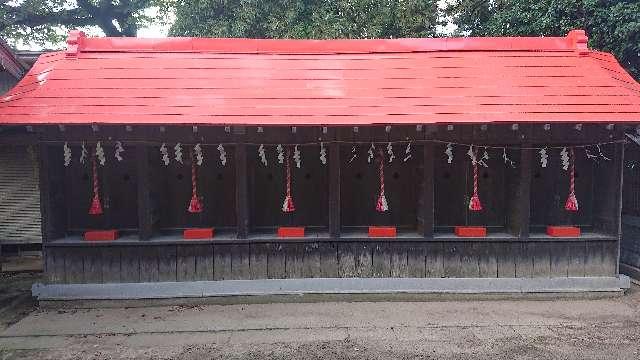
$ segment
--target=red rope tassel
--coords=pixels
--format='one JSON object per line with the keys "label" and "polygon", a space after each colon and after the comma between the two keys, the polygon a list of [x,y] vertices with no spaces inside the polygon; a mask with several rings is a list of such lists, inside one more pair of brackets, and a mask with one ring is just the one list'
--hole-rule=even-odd
{"label": "red rope tassel", "polygon": [[388,203],[385,195],[384,174],[384,155],[382,151],[383,150],[379,150],[380,160],[379,171],[380,191],[376,205],[376,211],[381,212],[385,212],[389,210]]}
{"label": "red rope tassel", "polygon": [[97,167],[96,158],[96,154],[92,159],[93,184],[93,197],[88,213],[90,215],[99,215],[103,214],[103,211],[100,199],[99,192],[99,183]]}
{"label": "red rope tassel", "polygon": [[[478,193],[478,170],[477,161],[473,162],[473,193],[469,203],[469,210],[474,211],[480,211],[482,210],[482,206]],[[477,156],[477,151],[476,153],[476,158]]]}
{"label": "red rope tassel", "polygon": [[291,192],[291,180],[290,157],[290,151],[287,147],[286,154],[286,162],[285,166],[286,170],[286,193],[282,209],[283,212],[288,213],[295,211],[295,207],[292,199]]}
{"label": "red rope tassel", "polygon": [[570,179],[570,183],[569,194],[567,200],[565,204],[565,210],[575,212],[577,212],[579,208],[577,199],[575,195],[575,155],[572,147],[570,154],[571,166],[570,175],[569,173]]}
{"label": "red rope tassel", "polygon": [[188,211],[190,213],[201,213],[203,210],[203,206],[197,194],[197,183],[196,162],[195,157],[192,151],[191,161],[192,169],[192,197],[189,204]]}

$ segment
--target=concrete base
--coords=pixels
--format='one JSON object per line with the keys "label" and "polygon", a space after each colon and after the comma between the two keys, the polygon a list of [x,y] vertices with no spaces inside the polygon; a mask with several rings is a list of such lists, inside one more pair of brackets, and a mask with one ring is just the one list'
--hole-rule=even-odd
{"label": "concrete base", "polygon": [[622,263],[620,263],[620,272],[632,278],[632,280],[636,282],[636,283],[640,283],[640,268],[638,268],[634,266]]}
{"label": "concrete base", "polygon": [[187,298],[271,297],[288,296],[298,297],[312,295],[356,295],[429,294],[501,294],[578,293],[621,292],[630,287],[630,278],[624,275],[616,277],[527,278],[342,278],[275,279],[271,280],[240,280],[181,282],[97,284],[33,284],[32,293],[39,301],[115,300],[125,300]]}

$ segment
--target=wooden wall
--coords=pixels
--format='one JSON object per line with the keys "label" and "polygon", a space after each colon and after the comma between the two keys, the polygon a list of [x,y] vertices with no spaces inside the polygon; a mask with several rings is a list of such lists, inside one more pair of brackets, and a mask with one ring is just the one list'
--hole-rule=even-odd
{"label": "wooden wall", "polygon": [[230,244],[183,244],[134,246],[48,247],[46,260],[47,278],[49,283],[99,283],[176,281],[321,277],[418,277],[425,278],[470,277],[555,277],[614,276],[617,272],[617,241],[498,242],[494,241],[474,242],[457,241],[443,242],[407,242],[399,241],[319,242],[242,243]]}

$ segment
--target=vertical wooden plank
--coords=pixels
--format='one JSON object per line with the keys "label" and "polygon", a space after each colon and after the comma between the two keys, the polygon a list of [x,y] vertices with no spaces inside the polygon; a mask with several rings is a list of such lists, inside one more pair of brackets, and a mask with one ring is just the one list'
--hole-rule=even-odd
{"label": "vertical wooden plank", "polygon": [[618,253],[619,241],[612,241],[610,242],[603,242],[603,253],[602,276],[616,276],[618,273]]}
{"label": "vertical wooden plank", "polygon": [[[443,276],[446,277],[453,277],[453,278],[461,276],[461,261],[460,246],[462,243],[455,242],[457,243],[444,243],[443,266]],[[429,272],[429,266],[427,262],[427,272]],[[427,257],[427,261],[429,260]]]}
{"label": "vertical wooden plank", "polygon": [[153,212],[151,200],[151,179],[149,159],[149,146],[140,145],[135,147],[136,153],[136,164],[137,180],[138,212],[139,238],[143,240],[151,238],[153,231],[153,222],[152,218]]}
{"label": "vertical wooden plank", "polygon": [[339,269],[338,273],[341,278],[353,277],[357,277],[356,272],[355,243],[343,243],[338,243],[338,257]]}
{"label": "vertical wooden plank", "polygon": [[307,243],[303,245],[303,276],[306,278],[315,278],[322,277],[322,270],[321,251],[319,243]]}
{"label": "vertical wooden plank", "polygon": [[329,229],[330,237],[337,238],[340,236],[340,207],[341,209],[340,194],[340,147],[340,143],[331,143],[329,146]]}
{"label": "vertical wooden plank", "polygon": [[268,256],[267,269],[267,277],[270,279],[281,279],[286,278],[286,268],[285,251],[282,244],[278,243],[273,243],[269,245],[267,256]]}
{"label": "vertical wooden plank", "polygon": [[451,249],[445,250],[445,243],[429,243],[425,245],[425,277],[430,278],[441,278],[446,276],[445,267],[445,251],[451,251]]}
{"label": "vertical wooden plank", "polygon": [[231,258],[231,245],[214,245],[214,280],[226,280],[231,279],[231,271],[232,267]]}
{"label": "vertical wooden plank", "polygon": [[372,253],[371,244],[367,243],[355,243],[353,248],[354,252],[355,262],[355,277],[372,277]]}
{"label": "vertical wooden plank", "polygon": [[158,267],[159,281],[164,282],[170,282],[177,281],[177,245],[173,245],[169,246],[158,246]]}
{"label": "vertical wooden plank", "polygon": [[460,253],[460,277],[468,278],[472,278],[479,277],[479,261],[476,246],[476,244],[472,243],[462,243],[459,245]]}
{"label": "vertical wooden plank", "polygon": [[585,268],[584,263],[586,247],[586,243],[582,241],[578,241],[574,242],[570,242],[568,245],[569,256],[568,277],[583,277],[585,274]]}
{"label": "vertical wooden plank", "polygon": [[388,244],[384,243],[373,243],[372,246],[372,277],[391,277],[391,248]]}
{"label": "vertical wooden plank", "polygon": [[102,251],[105,249],[103,248],[90,247],[83,249],[84,257],[84,281],[87,283],[103,283],[102,274]]}
{"label": "vertical wooden plank", "polygon": [[389,244],[387,248],[389,253],[391,266],[391,277],[398,278],[404,278],[409,276],[408,259],[408,253],[409,245],[405,243],[399,243],[397,244]]}
{"label": "vertical wooden plank", "polygon": [[84,283],[84,269],[82,249],[78,248],[68,248],[64,250],[66,254],[65,259],[65,272],[66,276],[65,283],[75,284]]}
{"label": "vertical wooden plank", "polygon": [[247,148],[246,144],[239,143],[235,146],[236,162],[235,166],[236,172],[236,198],[237,234],[238,238],[247,238],[249,231],[249,213],[247,171]]}
{"label": "vertical wooden plank", "polygon": [[517,243],[509,242],[499,244],[497,247],[497,253],[498,277],[501,278],[512,278],[516,277],[516,263],[518,260],[520,249],[522,244],[518,242]]}
{"label": "vertical wooden plank", "polygon": [[140,261],[141,263],[140,254],[146,249],[142,247],[129,246],[121,248],[121,271],[120,276],[121,282],[125,283],[134,282],[141,282],[141,270]]}
{"label": "vertical wooden plank", "polygon": [[434,213],[435,209],[434,194],[434,148],[433,143],[427,143],[423,145],[424,156],[423,154],[424,161],[423,174],[423,188],[421,209],[417,210],[423,215],[423,223],[422,234],[425,238],[429,238],[433,237],[434,229]]}
{"label": "vertical wooden plank", "polygon": [[47,247],[46,250],[47,254],[46,259],[47,278],[48,282],[53,284],[66,282],[65,271],[65,257],[64,248],[60,249],[60,248]]}
{"label": "vertical wooden plank", "polygon": [[568,277],[569,257],[569,248],[565,242],[553,242],[550,254],[550,276],[555,277]]}
{"label": "vertical wooden plank", "polygon": [[610,265],[608,264],[611,254],[608,246],[609,242],[597,241],[586,242],[585,265],[585,276],[605,276],[610,275]]}
{"label": "vertical wooden plank", "polygon": [[[526,240],[529,238],[530,228],[531,194],[532,164],[533,150],[527,149],[521,149],[521,157],[519,166],[520,170],[520,175],[518,179],[518,186],[517,197],[510,199],[511,203],[507,208],[510,209],[515,209],[515,214],[511,215],[516,217],[510,221],[511,232],[520,237],[521,240]],[[522,145],[527,148],[530,144],[526,143]]]}
{"label": "vertical wooden plank", "polygon": [[120,248],[108,247],[102,250],[102,279],[104,283],[116,283],[120,282]]}
{"label": "vertical wooden plank", "polygon": [[320,257],[321,263],[321,276],[327,278],[335,278],[339,277],[338,272],[339,267],[338,264],[338,248],[336,243],[323,242],[319,244]]}
{"label": "vertical wooden plank", "polygon": [[214,268],[214,252],[213,245],[195,245],[193,246],[195,254],[196,267],[195,280],[202,281],[206,281],[213,280]]}
{"label": "vertical wooden plank", "polygon": [[249,244],[243,244],[239,245],[231,245],[231,279],[237,280],[241,280],[250,279],[251,275],[250,261],[251,251]]}
{"label": "vertical wooden plank", "polygon": [[498,270],[497,249],[499,245],[492,243],[486,242],[488,243],[481,243],[473,244],[476,248],[478,255],[479,273],[479,277],[484,278],[498,278]]}
{"label": "vertical wooden plank", "polygon": [[304,245],[292,243],[293,244],[288,244],[285,248],[285,268],[286,278],[304,278]]}
{"label": "vertical wooden plank", "polygon": [[521,242],[519,248],[517,252],[516,271],[516,277],[520,278],[524,278],[533,277],[533,257],[530,252],[530,243],[526,242]]}
{"label": "vertical wooden plank", "polygon": [[260,244],[250,244],[250,269],[251,279],[264,279],[268,278],[268,254],[270,250],[270,244],[258,243]]}
{"label": "vertical wooden plank", "polygon": [[529,243],[529,250],[533,258],[533,277],[549,277],[551,273],[550,265],[551,263],[550,254],[552,243],[539,242],[537,243]]}
{"label": "vertical wooden plank", "polygon": [[[426,250],[427,244],[423,242],[418,242],[410,244],[407,250],[407,260],[408,276],[415,278],[424,278],[426,275]],[[430,244],[433,245],[439,245],[437,244]]]}
{"label": "vertical wooden plank", "polygon": [[196,253],[194,247],[191,245],[177,245],[177,258],[176,262],[177,274],[177,281],[194,281],[196,278]]}
{"label": "vertical wooden plank", "polygon": [[[141,282],[156,282],[160,281],[159,274],[159,259],[158,255],[159,247],[155,246],[147,246],[145,247],[140,247],[137,252],[138,252],[140,267],[140,273],[139,277]],[[123,248],[123,253],[128,250]]]}

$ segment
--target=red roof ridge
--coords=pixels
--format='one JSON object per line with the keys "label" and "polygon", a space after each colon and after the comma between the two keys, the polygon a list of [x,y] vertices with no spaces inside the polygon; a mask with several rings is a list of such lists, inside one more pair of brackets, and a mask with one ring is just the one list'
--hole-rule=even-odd
{"label": "red roof ridge", "polygon": [[83,31],[73,30],[68,34],[66,55],[75,58],[80,52],[198,52],[221,53],[278,54],[335,54],[380,53],[432,52],[441,51],[577,51],[582,55],[589,53],[587,43],[588,39],[584,30],[572,30],[564,37],[469,37],[423,38],[375,39],[346,39],[324,40],[224,38],[196,38],[186,37],[152,38],[87,37]]}

